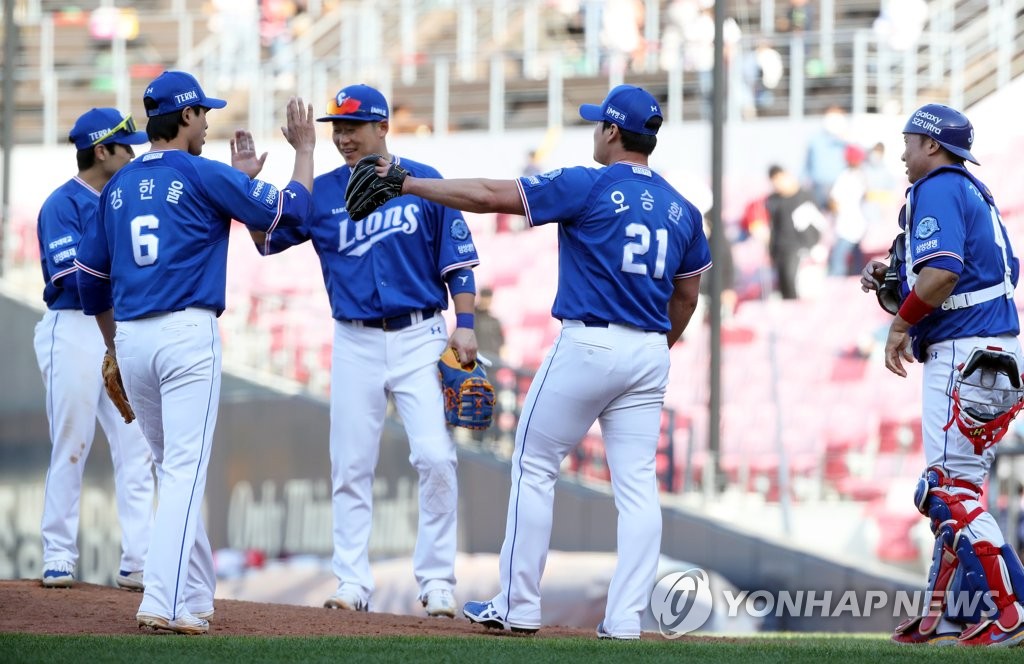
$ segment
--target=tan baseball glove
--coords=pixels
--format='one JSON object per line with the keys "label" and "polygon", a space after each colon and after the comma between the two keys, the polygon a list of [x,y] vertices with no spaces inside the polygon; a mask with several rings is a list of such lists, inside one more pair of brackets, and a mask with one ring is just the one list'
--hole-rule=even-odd
{"label": "tan baseball glove", "polygon": [[109,398],[117,408],[126,423],[130,423],[135,420],[135,414],[127,398],[117,361],[115,357],[108,353],[103,356],[102,373],[105,388]]}

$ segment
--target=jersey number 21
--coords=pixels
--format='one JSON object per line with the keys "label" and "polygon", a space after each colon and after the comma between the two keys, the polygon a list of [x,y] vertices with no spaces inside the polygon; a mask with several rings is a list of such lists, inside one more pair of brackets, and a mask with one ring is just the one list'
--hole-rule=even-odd
{"label": "jersey number 21", "polygon": [[[651,236],[650,229],[645,225],[637,223],[630,223],[625,228],[626,239],[630,240],[624,245],[621,271],[628,273],[642,275],[648,275],[648,265],[642,260],[650,250]],[[664,276],[667,247],[668,233],[667,229],[659,229],[655,231],[656,254],[653,278],[660,279]]]}

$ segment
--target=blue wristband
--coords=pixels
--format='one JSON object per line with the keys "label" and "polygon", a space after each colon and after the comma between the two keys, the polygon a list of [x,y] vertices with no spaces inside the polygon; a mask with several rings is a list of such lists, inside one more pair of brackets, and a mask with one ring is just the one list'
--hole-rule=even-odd
{"label": "blue wristband", "polygon": [[475,317],[473,313],[456,313],[456,328],[463,328],[474,329],[474,321]]}

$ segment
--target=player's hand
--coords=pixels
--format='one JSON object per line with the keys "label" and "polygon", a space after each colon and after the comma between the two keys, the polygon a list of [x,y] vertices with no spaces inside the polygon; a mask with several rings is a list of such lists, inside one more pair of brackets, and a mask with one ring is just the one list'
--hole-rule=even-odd
{"label": "player's hand", "polygon": [[907,373],[902,362],[914,363],[914,358],[911,351],[910,337],[908,331],[910,326],[898,314],[890,327],[887,337],[884,356],[886,369],[901,377],[906,377]]}
{"label": "player's hand", "polygon": [[307,104],[299,97],[291,97],[288,102],[286,110],[286,126],[281,128],[284,137],[297,152],[304,151],[312,152],[316,142],[316,128],[311,104]]}
{"label": "player's hand", "polygon": [[258,158],[252,135],[249,131],[242,129],[236,129],[234,137],[230,140],[231,160],[232,166],[246,174],[250,179],[255,178],[261,171],[267,157],[266,151]]}
{"label": "player's hand", "polygon": [[884,279],[888,266],[880,261],[871,260],[862,270],[860,282],[862,291],[866,293],[873,290],[877,291]]}
{"label": "player's hand", "polygon": [[472,365],[477,358],[478,345],[474,330],[467,328],[456,328],[449,339],[449,346],[453,348],[460,363],[464,366]]}

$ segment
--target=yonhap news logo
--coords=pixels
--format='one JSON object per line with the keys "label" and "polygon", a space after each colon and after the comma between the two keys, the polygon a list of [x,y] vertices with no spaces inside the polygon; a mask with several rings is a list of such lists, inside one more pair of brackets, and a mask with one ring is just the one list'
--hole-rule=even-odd
{"label": "yonhap news logo", "polygon": [[998,616],[996,597],[999,593],[962,590],[932,593],[926,590],[891,590],[869,589],[836,591],[823,589],[737,590],[716,582],[714,592],[711,586],[709,573],[700,567],[669,574],[657,581],[651,594],[650,609],[663,637],[673,639],[705,627],[714,613],[713,623],[742,616],[759,620],[769,618],[868,618],[879,615],[898,621],[908,617],[924,615],[933,601],[941,599],[948,615],[988,619]]}
{"label": "yonhap news logo", "polygon": [[667,638],[676,638],[702,627],[711,615],[712,607],[712,597],[708,573],[699,567],[682,572],[673,573],[664,577],[656,584],[651,597],[651,611],[658,623],[660,633]]}

